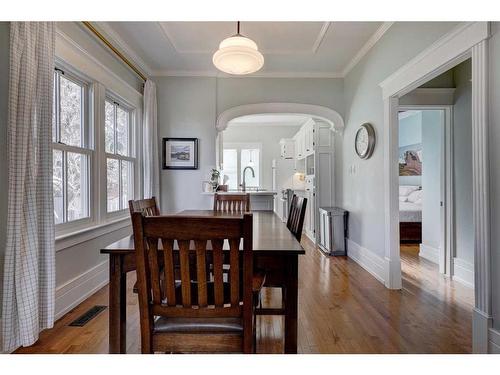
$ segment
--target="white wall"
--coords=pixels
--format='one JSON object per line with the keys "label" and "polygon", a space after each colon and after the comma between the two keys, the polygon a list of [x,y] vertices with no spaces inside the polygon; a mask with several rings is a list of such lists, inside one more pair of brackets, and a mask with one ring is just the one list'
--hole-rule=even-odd
{"label": "white wall", "polygon": [[[341,174],[337,179],[337,200],[350,212],[349,235],[351,240],[372,257],[377,257],[376,263],[384,263],[385,241],[384,235],[385,231],[383,164],[383,108],[382,93],[378,84],[452,28],[457,24],[438,22],[396,22],[379,41],[346,77],[344,82],[346,101],[345,119],[346,125],[342,139],[337,146],[341,148],[341,158],[337,157],[337,169]],[[354,152],[354,138],[356,130],[363,122],[369,122],[374,126],[377,138],[377,143],[372,157],[367,160],[360,160]],[[356,172],[350,174],[349,169],[354,164]]]}
{"label": "white wall", "polygon": [[441,210],[440,204],[441,198],[441,163],[443,142],[444,120],[444,114],[442,110],[426,110],[422,112],[422,183],[423,197],[422,212],[422,244],[437,250],[440,245],[441,222],[440,218]]}
{"label": "white wall", "polygon": [[157,77],[159,128],[159,137],[199,137],[200,157],[198,170],[161,170],[161,197],[162,211],[173,212],[191,208],[211,208],[211,196],[202,195],[202,181],[206,180],[210,169],[215,167],[215,146],[216,132],[215,128],[216,116],[225,110],[239,105],[270,102],[289,102],[320,105],[331,108],[343,115],[343,84],[341,79],[291,78],[218,78],[192,77]]}
{"label": "white wall", "polygon": [[[273,159],[280,160],[280,146],[279,141],[283,138],[292,138],[299,130],[301,126],[286,126],[277,124],[269,125],[264,125],[252,124],[241,126],[230,126],[223,132],[223,141],[228,143],[235,142],[259,142],[262,146],[261,182],[260,186],[268,190],[272,188],[272,170],[271,168]],[[292,177],[294,171],[291,171],[290,178]]]}
{"label": "white wall", "polygon": [[456,90],[455,92],[453,126],[454,158],[454,178],[455,182],[454,187],[455,213],[455,257],[472,264],[474,260],[474,235],[472,211],[472,122],[472,109],[471,60],[467,60],[453,69],[453,73]]}

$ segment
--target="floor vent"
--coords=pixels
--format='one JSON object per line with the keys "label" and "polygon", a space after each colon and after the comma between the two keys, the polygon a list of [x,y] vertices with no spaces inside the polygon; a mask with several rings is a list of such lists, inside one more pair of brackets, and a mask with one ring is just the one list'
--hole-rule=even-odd
{"label": "floor vent", "polygon": [[88,311],[69,324],[69,326],[72,326],[81,327],[85,325],[91,320],[96,317],[96,316],[107,308],[107,306],[102,306],[96,305],[88,310]]}

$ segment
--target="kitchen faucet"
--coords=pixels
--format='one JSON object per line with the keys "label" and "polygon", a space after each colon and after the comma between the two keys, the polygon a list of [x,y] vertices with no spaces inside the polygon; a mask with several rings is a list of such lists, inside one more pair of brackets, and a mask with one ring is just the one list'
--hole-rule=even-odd
{"label": "kitchen faucet", "polygon": [[243,173],[243,180],[242,184],[240,184],[241,187],[243,192],[247,191],[246,190],[246,172],[249,168],[252,173],[252,177],[255,178],[255,173],[254,169],[250,166],[248,166],[244,168]]}

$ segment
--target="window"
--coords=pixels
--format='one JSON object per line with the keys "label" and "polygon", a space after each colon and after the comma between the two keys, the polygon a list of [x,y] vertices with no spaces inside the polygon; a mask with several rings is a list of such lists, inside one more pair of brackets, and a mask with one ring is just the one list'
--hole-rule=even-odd
{"label": "window", "polygon": [[90,197],[89,193],[90,159],[92,152],[90,148],[88,118],[88,88],[86,83],[57,68],[54,75],[53,141],[53,184],[54,218],[57,225],[90,217],[89,206]]}
{"label": "window", "polygon": [[261,155],[260,144],[251,144],[225,143],[223,151],[223,174],[228,178],[227,182],[229,190],[236,190],[243,183],[243,173],[246,167],[252,167],[255,173],[255,178],[248,169],[245,177],[246,188],[255,188],[260,187],[260,173]]}
{"label": "window", "polygon": [[105,102],[105,143],[106,161],[107,181],[106,185],[107,207],[107,212],[113,212],[122,210],[127,208],[128,200],[133,199],[134,175],[134,170],[135,158],[132,157],[133,153],[133,139],[131,110],[114,100],[108,98]]}

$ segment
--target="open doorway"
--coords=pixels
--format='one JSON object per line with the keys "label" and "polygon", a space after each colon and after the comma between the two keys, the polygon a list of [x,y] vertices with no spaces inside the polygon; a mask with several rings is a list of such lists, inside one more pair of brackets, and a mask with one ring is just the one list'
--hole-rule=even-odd
{"label": "open doorway", "polygon": [[399,191],[400,253],[403,282],[419,288],[467,308],[472,308],[474,301],[474,235],[472,221],[472,141],[471,60],[468,59],[409,93],[401,98],[398,115],[399,129]]}

